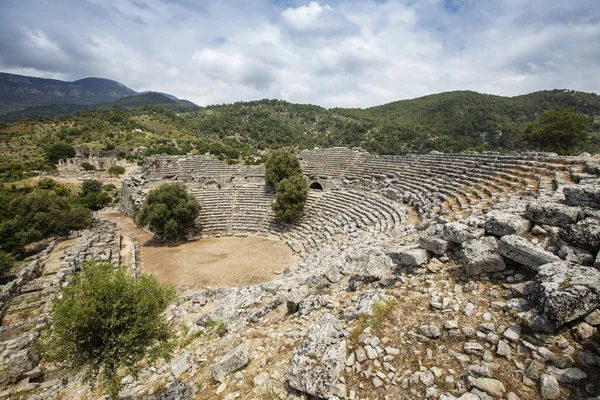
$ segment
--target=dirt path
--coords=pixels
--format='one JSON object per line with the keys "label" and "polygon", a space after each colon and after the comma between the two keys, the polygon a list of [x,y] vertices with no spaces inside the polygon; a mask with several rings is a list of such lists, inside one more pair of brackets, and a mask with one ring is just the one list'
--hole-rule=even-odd
{"label": "dirt path", "polygon": [[[167,246],[154,239],[152,235],[136,226],[125,214],[117,211],[107,211],[99,214],[104,218],[115,221],[119,226],[125,239],[129,233],[133,235],[140,246],[140,258],[142,272],[154,274],[160,281],[172,284],[182,291],[193,288],[242,286],[256,284],[273,280],[285,267],[295,264],[296,258],[290,248],[280,241],[257,236],[239,237],[206,238],[195,242],[187,242],[172,246]],[[122,254],[125,255],[130,245],[122,247]]]}

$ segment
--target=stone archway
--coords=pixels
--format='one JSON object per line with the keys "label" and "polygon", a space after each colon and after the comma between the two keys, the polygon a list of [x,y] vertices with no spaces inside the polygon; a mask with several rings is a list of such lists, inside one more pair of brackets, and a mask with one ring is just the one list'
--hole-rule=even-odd
{"label": "stone archway", "polygon": [[321,184],[321,183],[314,181],[316,182],[312,182],[309,186],[309,189],[313,190],[317,190],[322,191],[324,190],[322,185]]}

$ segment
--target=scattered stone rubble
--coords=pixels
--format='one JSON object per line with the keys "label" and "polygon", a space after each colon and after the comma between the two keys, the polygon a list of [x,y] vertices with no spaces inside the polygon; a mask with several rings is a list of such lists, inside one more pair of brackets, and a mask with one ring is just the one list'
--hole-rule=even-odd
{"label": "scattered stone rubble", "polygon": [[[324,192],[312,193],[307,216],[296,228],[274,227],[267,216],[272,194],[265,192],[257,197],[266,204],[257,233],[277,234],[301,255],[299,262],[272,281],[258,285],[231,289],[204,288],[183,294],[169,312],[174,322],[184,325],[181,348],[169,363],[145,368],[137,378],[125,377],[122,396],[135,398],[194,399],[420,399],[594,399],[600,397],[600,273],[600,210],[600,165],[595,158],[569,158],[537,153],[519,155],[475,154],[378,157],[356,150],[337,148],[301,152],[303,167],[308,177],[323,184]],[[210,220],[222,235],[251,231],[236,218],[252,191],[260,193],[261,168],[226,166],[208,157],[153,157],[144,173],[125,181],[122,207],[132,214],[147,190],[164,179],[184,181],[205,204],[204,222]],[[36,399],[54,398],[64,393],[77,393],[79,397],[98,398],[104,393],[91,391],[76,379],[37,387]],[[417,208],[423,220],[417,225],[407,224],[402,202]]]}

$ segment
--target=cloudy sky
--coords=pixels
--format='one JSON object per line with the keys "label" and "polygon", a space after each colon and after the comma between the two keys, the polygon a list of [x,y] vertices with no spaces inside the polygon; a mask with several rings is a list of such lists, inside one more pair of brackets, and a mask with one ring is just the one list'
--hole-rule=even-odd
{"label": "cloudy sky", "polygon": [[598,93],[600,89],[600,2],[596,0],[358,0],[351,1],[233,0],[0,0],[0,71],[69,80],[92,76],[114,79],[136,90],[164,91],[203,105],[266,98],[277,98],[295,102],[319,104],[328,107],[363,107],[450,90],[466,89],[502,95],[516,95],[543,89],[565,88]]}

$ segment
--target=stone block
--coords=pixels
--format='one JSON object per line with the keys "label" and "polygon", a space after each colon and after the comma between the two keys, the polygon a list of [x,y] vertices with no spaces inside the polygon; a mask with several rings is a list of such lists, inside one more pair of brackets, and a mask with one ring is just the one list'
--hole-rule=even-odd
{"label": "stone block", "polygon": [[220,359],[211,365],[211,376],[217,381],[223,383],[228,375],[247,365],[250,359],[250,345],[246,342],[233,349]]}
{"label": "stone block", "polygon": [[576,223],[582,217],[582,211],[581,207],[576,207],[555,203],[531,203],[527,206],[526,215],[527,218],[537,223],[555,226],[564,227],[568,225]]}
{"label": "stone block", "polygon": [[498,250],[501,255],[528,267],[531,269],[536,270],[542,265],[553,262],[560,261],[559,257],[541,248],[535,246],[525,238],[515,235],[508,235],[501,238],[498,245]]}
{"label": "stone block", "polygon": [[498,252],[498,243],[497,238],[490,236],[479,239],[471,240],[463,243],[461,254],[462,254],[463,262],[466,270],[469,275],[477,275],[492,272],[503,271],[506,267],[504,260]]}
{"label": "stone block", "polygon": [[563,261],[559,261],[543,265],[539,268],[535,283],[535,290],[532,295],[532,300],[546,316],[557,327],[590,313],[600,305],[600,271],[593,268],[585,267]]}
{"label": "stone block", "polygon": [[595,253],[600,250],[600,225],[599,221],[592,218],[585,218],[577,223],[560,230],[559,234],[561,239],[569,243]]}
{"label": "stone block", "polygon": [[446,240],[437,237],[431,236],[424,236],[419,238],[419,243],[420,247],[433,253],[437,255],[443,255],[450,247],[450,242]]}
{"label": "stone block", "polygon": [[485,224],[484,226],[486,233],[497,236],[514,235],[519,235],[529,231],[531,223],[527,220],[516,214],[502,211],[492,211],[485,215]]}
{"label": "stone block", "polygon": [[466,241],[480,238],[484,236],[486,230],[482,229],[474,228],[459,222],[451,222],[444,225],[443,230],[443,238],[448,241],[461,244]]}
{"label": "stone block", "polygon": [[563,188],[563,193],[565,196],[565,202],[570,205],[581,206],[588,206],[594,208],[600,208],[600,185],[568,185]]}

